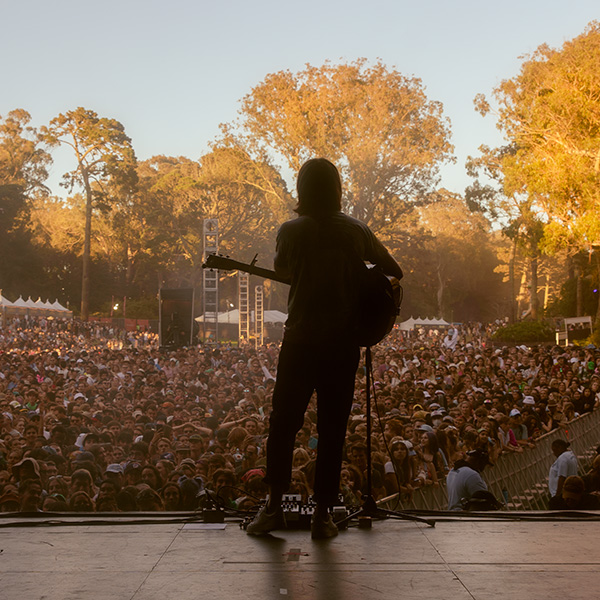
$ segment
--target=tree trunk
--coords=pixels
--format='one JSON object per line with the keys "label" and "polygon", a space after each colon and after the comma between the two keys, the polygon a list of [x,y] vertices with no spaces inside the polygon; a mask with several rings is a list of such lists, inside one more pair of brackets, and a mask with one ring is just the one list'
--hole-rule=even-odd
{"label": "tree trunk", "polygon": [[[594,327],[596,330],[600,324],[600,291],[596,291],[595,294],[596,299],[598,302],[596,312],[596,317]],[[596,259],[597,278],[597,282],[594,289],[600,290],[600,257],[600,253],[596,251],[595,253]]]}
{"label": "tree trunk", "polygon": [[128,293],[130,285],[132,284],[133,278],[133,255],[130,244],[127,244],[126,253],[126,260],[125,283],[125,292]]}
{"label": "tree trunk", "polygon": [[515,271],[516,249],[517,248],[516,239],[513,243],[512,254],[511,258],[509,262],[509,271],[510,293],[511,294],[510,301],[510,323],[516,323],[516,298]]}
{"label": "tree trunk", "polygon": [[82,321],[87,321],[89,317],[89,303],[90,281],[91,245],[92,200],[92,192],[87,171],[81,169],[82,176],[84,183],[86,198],[85,227],[82,269],[81,317]]}
{"label": "tree trunk", "polygon": [[522,269],[516,308],[517,318],[520,321],[530,315],[531,307],[529,303],[530,298],[529,297],[528,283],[529,277],[529,270],[526,262]]}
{"label": "tree trunk", "polygon": [[538,319],[539,306],[538,295],[538,261],[537,257],[532,257],[530,263],[531,272],[530,293],[531,317],[534,321]]}
{"label": "tree trunk", "polygon": [[577,264],[575,266],[576,288],[576,316],[578,317],[583,316],[583,300],[582,277],[581,267]]}
{"label": "tree trunk", "polygon": [[438,263],[437,274],[438,282],[437,299],[438,309],[438,313],[437,318],[444,318],[444,309],[443,305],[444,295],[444,289],[445,289],[441,267]]}

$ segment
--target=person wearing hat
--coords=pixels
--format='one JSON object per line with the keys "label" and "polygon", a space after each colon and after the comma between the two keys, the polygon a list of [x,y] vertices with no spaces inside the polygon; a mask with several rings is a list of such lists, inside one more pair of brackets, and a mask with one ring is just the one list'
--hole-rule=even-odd
{"label": "person wearing hat", "polygon": [[600,498],[596,495],[585,491],[585,484],[583,479],[578,476],[568,476],[565,480],[560,493],[550,499],[549,506],[550,510],[600,510]]}
{"label": "person wearing hat", "polygon": [[457,327],[449,327],[446,334],[443,339],[442,344],[447,350],[454,351],[456,347],[458,340],[459,333]]}
{"label": "person wearing hat", "polygon": [[13,479],[18,482],[28,479],[41,479],[39,464],[34,458],[27,457],[12,466]]}
{"label": "person wearing hat", "polygon": [[509,412],[509,426],[518,445],[521,446],[535,447],[535,445],[529,438],[529,433],[526,425],[522,423],[521,411],[515,408]]}
{"label": "person wearing hat", "polygon": [[195,461],[199,460],[204,453],[205,449],[204,437],[198,433],[194,433],[189,437],[190,451],[190,457]]}
{"label": "person wearing hat", "polygon": [[115,483],[119,491],[123,485],[124,475],[124,469],[122,465],[117,463],[113,463],[108,465],[105,470],[104,474],[104,478]]}
{"label": "person wearing hat", "polygon": [[458,460],[448,474],[446,479],[448,499],[448,510],[463,510],[467,502],[478,492],[487,492],[488,488],[481,475],[481,473],[489,462],[489,456],[487,452],[477,449],[469,452],[464,460]]}

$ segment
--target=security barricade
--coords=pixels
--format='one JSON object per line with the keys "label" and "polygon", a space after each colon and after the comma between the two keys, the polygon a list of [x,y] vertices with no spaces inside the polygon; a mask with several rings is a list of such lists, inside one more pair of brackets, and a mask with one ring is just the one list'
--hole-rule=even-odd
{"label": "security barricade", "polygon": [[[499,501],[504,503],[506,510],[547,510],[549,497],[547,484],[549,469],[555,459],[551,449],[552,442],[556,439],[567,439],[571,445],[571,449],[578,458],[580,476],[586,472],[596,454],[595,448],[600,444],[600,409],[572,420],[563,428],[554,430],[537,439],[534,448],[525,448],[522,453],[509,453],[501,455],[495,466],[488,466],[482,475],[490,490]],[[403,501],[394,496],[385,500],[386,507],[396,510],[447,510],[447,495],[445,482],[440,482],[439,486],[429,486],[415,490],[410,501]]]}

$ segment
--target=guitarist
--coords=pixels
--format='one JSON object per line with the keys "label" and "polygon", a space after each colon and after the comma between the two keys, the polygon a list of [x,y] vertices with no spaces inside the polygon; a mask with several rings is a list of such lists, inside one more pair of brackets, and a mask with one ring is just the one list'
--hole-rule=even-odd
{"label": "guitarist", "polygon": [[295,436],[303,425],[304,415],[313,391],[317,391],[317,415],[318,445],[314,491],[316,507],[311,526],[313,540],[334,537],[338,532],[328,510],[337,501],[343,446],[354,393],[354,384],[360,353],[355,331],[358,315],[360,273],[365,261],[377,265],[386,274],[400,279],[403,275],[401,268],[365,224],[341,212],[342,191],[339,173],[334,164],[323,158],[308,160],[300,169],[297,181],[298,205],[296,209],[298,217],[283,224],[278,232],[275,262],[275,272],[289,281],[288,315],[279,359],[267,447],[267,474],[264,481],[269,485],[269,500],[247,527],[247,534],[260,535],[284,527],[281,500],[290,483]]}

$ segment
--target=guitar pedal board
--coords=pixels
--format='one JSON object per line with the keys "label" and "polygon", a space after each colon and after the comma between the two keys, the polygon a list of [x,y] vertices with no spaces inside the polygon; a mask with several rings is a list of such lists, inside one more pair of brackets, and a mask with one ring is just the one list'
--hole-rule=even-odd
{"label": "guitar pedal board", "polygon": [[[311,495],[306,503],[302,501],[302,496],[299,494],[284,494],[282,500],[282,504],[287,530],[310,530],[312,516],[316,508],[316,504]],[[335,522],[339,522],[349,514],[340,497],[340,504],[332,508],[332,515]],[[245,530],[254,517],[251,516],[244,519],[240,526]],[[259,506],[259,510],[265,505],[264,500]]]}

